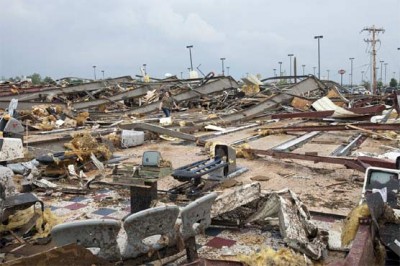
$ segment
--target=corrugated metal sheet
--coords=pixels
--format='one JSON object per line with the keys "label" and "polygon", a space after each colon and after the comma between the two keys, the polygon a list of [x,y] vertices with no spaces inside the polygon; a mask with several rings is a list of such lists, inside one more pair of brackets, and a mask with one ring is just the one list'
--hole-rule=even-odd
{"label": "corrugated metal sheet", "polygon": [[329,98],[325,97],[322,98],[314,102],[312,105],[317,111],[324,111],[333,110],[334,112],[335,113],[331,116],[335,118],[348,117],[359,117],[364,115],[362,114],[357,114],[353,112],[347,110],[334,104]]}

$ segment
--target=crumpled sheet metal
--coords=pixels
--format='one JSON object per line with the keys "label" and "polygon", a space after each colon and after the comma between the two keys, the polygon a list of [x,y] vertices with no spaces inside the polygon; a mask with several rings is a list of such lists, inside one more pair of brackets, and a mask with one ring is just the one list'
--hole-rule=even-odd
{"label": "crumpled sheet metal", "polygon": [[334,104],[328,97],[324,97],[312,103],[312,107],[318,111],[323,111],[334,110],[334,114],[331,116],[335,118],[348,117],[357,117],[364,116],[361,114],[357,114],[353,112],[347,110]]}

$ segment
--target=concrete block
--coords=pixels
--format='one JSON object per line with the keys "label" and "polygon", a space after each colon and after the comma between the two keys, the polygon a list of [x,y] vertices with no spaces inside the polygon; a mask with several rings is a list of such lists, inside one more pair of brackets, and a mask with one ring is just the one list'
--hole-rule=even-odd
{"label": "concrete block", "polygon": [[142,145],[144,142],[144,132],[140,131],[128,130],[122,130],[121,137],[121,147],[123,148],[127,148],[135,146]]}

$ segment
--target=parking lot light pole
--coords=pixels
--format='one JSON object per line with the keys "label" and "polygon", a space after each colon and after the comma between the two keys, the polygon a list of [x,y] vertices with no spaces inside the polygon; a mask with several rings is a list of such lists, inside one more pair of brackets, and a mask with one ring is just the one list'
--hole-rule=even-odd
{"label": "parking lot light pole", "polygon": [[351,62],[351,70],[350,77],[351,75],[350,82],[350,87],[352,90],[353,82],[353,60],[356,58],[349,58],[349,59]]}
{"label": "parking lot light pole", "polygon": [[222,76],[225,76],[224,64],[224,60],[227,58],[220,58],[222,66]]}
{"label": "parking lot light pole", "polygon": [[[290,71],[290,76],[292,76],[292,62],[291,58],[295,55],[293,54],[288,54],[288,55],[290,59],[290,69],[289,73]],[[291,77],[290,80],[291,82]]]}
{"label": "parking lot light pole", "polygon": [[96,67],[94,64],[93,68],[94,74],[94,80],[96,80]]}
{"label": "parking lot light pole", "polygon": [[189,49],[190,61],[191,71],[193,71],[192,56],[191,50],[193,47],[193,45],[189,45],[185,47]]}
{"label": "parking lot light pole", "polygon": [[318,40],[318,79],[320,79],[320,39],[321,39],[324,37],[321,35],[317,36],[313,36],[315,37],[313,38]]}

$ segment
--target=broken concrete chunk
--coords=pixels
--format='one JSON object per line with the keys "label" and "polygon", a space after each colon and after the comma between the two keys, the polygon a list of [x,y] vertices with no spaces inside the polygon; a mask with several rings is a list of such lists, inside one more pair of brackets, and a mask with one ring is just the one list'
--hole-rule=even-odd
{"label": "broken concrete chunk", "polygon": [[252,183],[250,184],[244,185],[236,188],[232,191],[227,191],[223,194],[217,197],[212,207],[211,214],[212,218],[224,213],[226,213],[248,203],[260,197],[260,193],[261,189],[260,183]]}
{"label": "broken concrete chunk", "polygon": [[12,195],[16,193],[16,190],[15,185],[13,181],[13,178],[14,174],[12,170],[6,167],[2,166],[0,166],[0,186],[1,186],[0,190],[3,191],[4,191],[5,194],[1,196],[3,196],[7,197]]}

